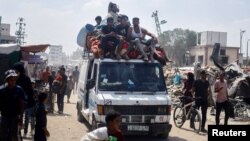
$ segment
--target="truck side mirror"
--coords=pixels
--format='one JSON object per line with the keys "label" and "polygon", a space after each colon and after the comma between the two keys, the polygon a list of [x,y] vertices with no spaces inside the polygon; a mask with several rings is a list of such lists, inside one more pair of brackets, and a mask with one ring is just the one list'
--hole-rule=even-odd
{"label": "truck side mirror", "polygon": [[91,79],[87,80],[86,88],[88,89],[92,89],[95,85],[95,80],[94,79]]}

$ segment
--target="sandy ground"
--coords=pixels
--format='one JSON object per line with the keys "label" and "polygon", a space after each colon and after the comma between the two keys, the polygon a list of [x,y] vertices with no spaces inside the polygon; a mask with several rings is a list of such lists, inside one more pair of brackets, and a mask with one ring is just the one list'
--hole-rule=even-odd
{"label": "sandy ground", "polygon": [[[71,99],[71,103],[66,103],[65,101],[65,108],[64,113],[63,115],[59,115],[55,112],[54,114],[48,114],[47,119],[48,117],[48,131],[49,129],[51,136],[47,139],[50,141],[80,141],[81,137],[88,132],[88,130],[84,124],[80,123],[77,121],[76,110],[76,105],[77,97],[76,95],[72,95]],[[200,133],[198,134],[189,128],[189,121],[186,121],[182,128],[176,128],[173,122],[171,116],[172,129],[169,135],[168,141],[207,141],[207,134],[205,133]],[[166,141],[163,139],[158,139],[154,137],[145,137],[128,136],[130,137],[125,137],[126,140],[131,141]],[[214,124],[214,116],[210,116],[209,113],[209,109],[208,111],[208,117],[207,124]],[[230,120],[229,124],[249,124],[249,121],[248,123],[244,122],[236,122],[232,120]],[[28,139],[24,139],[24,141],[29,141],[33,139],[29,138]],[[57,112],[57,106],[55,103],[55,109]],[[66,98],[65,96],[65,100],[66,102]]]}

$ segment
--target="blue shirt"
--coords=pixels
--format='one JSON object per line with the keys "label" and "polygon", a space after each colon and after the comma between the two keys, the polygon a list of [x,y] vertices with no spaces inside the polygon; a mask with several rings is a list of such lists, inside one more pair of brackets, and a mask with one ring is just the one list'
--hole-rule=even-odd
{"label": "blue shirt", "polygon": [[175,77],[174,78],[174,85],[180,85],[181,83],[181,77],[179,73],[176,73]]}

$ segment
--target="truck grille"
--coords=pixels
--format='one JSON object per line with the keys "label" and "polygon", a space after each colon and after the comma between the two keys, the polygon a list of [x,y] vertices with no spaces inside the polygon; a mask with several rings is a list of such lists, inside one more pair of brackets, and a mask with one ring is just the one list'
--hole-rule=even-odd
{"label": "truck grille", "polygon": [[126,105],[117,106],[105,105],[105,110],[106,108],[105,112],[109,112],[107,111],[112,110],[119,112],[122,115],[164,115],[163,113],[159,113],[158,108],[167,109],[167,105],[156,106],[152,105],[148,106],[142,105],[144,106],[124,106]]}
{"label": "truck grille", "polygon": [[[136,115],[130,116],[126,116],[122,115],[121,117],[122,119],[122,123],[151,123],[151,119],[155,119],[155,116],[152,115],[148,116],[150,115],[146,116]],[[144,116],[144,121],[143,119]]]}
{"label": "truck grille", "polygon": [[142,116],[131,116],[131,122],[134,123],[141,123],[142,121]]}

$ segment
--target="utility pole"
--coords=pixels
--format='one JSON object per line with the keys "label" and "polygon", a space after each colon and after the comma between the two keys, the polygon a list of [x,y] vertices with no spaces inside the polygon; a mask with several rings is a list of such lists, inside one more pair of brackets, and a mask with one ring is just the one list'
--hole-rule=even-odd
{"label": "utility pole", "polygon": [[242,53],[242,41],[243,35],[246,31],[245,30],[241,30],[240,28],[240,53]]}
{"label": "utility pole", "polygon": [[158,13],[157,9],[155,12],[153,12],[152,16],[155,20],[156,28],[158,36],[158,38],[161,34],[161,29],[160,25],[163,24],[167,23],[167,21],[165,20],[161,20],[163,21],[159,22]]}
{"label": "utility pole", "polygon": [[25,43],[24,40],[25,35],[26,37],[25,31],[26,23],[24,22],[24,18],[18,18],[18,20],[16,24],[18,27],[17,31],[15,33],[17,37],[17,44],[19,45],[23,45]]}
{"label": "utility pole", "polygon": [[156,28],[158,36],[159,37],[161,33],[161,29],[160,24],[158,17],[158,12],[156,9],[156,12],[153,12],[152,16],[155,20]]}
{"label": "utility pole", "polygon": [[2,18],[0,15],[0,45],[1,43],[1,36],[2,34],[1,35],[2,29],[1,22]]}
{"label": "utility pole", "polygon": [[250,40],[249,38],[247,41],[247,67],[249,63],[248,60],[249,56],[248,58],[248,43]]}

